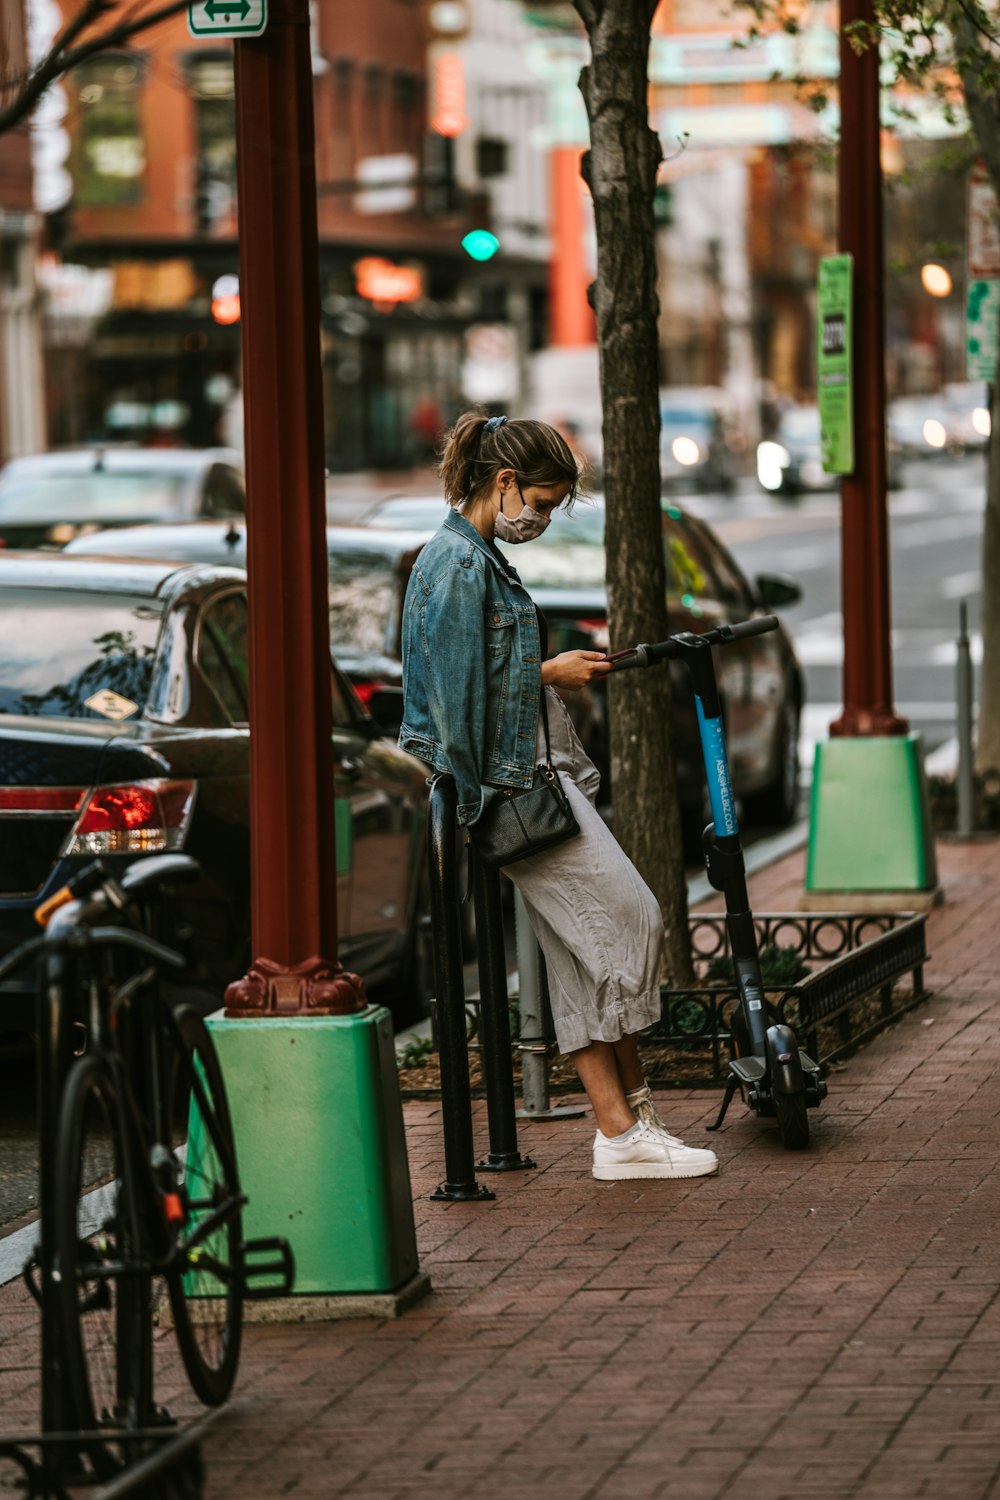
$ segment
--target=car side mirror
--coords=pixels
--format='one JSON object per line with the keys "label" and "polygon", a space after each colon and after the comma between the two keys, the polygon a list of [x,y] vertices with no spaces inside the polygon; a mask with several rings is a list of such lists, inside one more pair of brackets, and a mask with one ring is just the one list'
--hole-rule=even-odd
{"label": "car side mirror", "polygon": [[403,716],[403,689],[397,686],[384,686],[376,689],[371,695],[367,705],[370,713],[382,732],[387,735],[396,736],[400,728]]}
{"label": "car side mirror", "polygon": [[801,587],[796,580],[787,575],[778,573],[766,573],[757,575],[755,581],[760,600],[765,607],[772,608],[786,607],[798,603],[802,597]]}

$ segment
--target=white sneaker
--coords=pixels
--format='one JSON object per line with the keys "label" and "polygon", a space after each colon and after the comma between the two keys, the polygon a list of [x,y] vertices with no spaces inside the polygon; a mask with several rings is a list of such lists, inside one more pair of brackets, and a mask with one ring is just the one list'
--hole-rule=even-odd
{"label": "white sneaker", "polygon": [[641,1119],[626,1140],[608,1139],[599,1130],[595,1137],[593,1152],[593,1177],[603,1181],[655,1178],[687,1178],[712,1174],[718,1170],[718,1161],[714,1151],[688,1147],[672,1138],[668,1138]]}
{"label": "white sneaker", "polygon": [[659,1133],[668,1141],[675,1145],[684,1145],[682,1141],[670,1133],[658,1112],[648,1083],[644,1083],[641,1087],[626,1093],[626,1101],[638,1120],[642,1121]]}

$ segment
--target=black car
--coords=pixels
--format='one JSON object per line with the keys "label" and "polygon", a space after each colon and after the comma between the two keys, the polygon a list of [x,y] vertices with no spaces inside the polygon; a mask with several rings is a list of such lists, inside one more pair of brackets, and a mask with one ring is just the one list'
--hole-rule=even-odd
{"label": "black car", "polygon": [[[193,930],[191,982],[207,1006],[217,1003],[227,982],[245,972],[250,954],[250,904],[246,584],[243,572],[233,568],[71,557],[63,553],[0,553],[0,955],[34,933],[33,909],[84,863],[98,855],[113,868],[150,853],[183,849],[202,864],[201,884],[183,893],[183,916]],[[374,986],[393,981],[403,1014],[411,1013],[426,976],[422,835],[427,770],[383,737],[336,664],[332,665],[340,959]],[[0,1032],[31,1028],[31,976],[0,989]]]}
{"label": "black car", "polygon": [[[414,536],[411,530],[370,529],[363,527],[331,526],[327,528],[331,644],[339,665],[366,706],[382,687],[398,688],[402,676],[398,647],[399,581],[405,579],[427,535]],[[91,533],[72,540],[65,549],[68,554],[211,563],[246,567],[246,525],[241,519],[221,522],[197,521],[184,524],[152,524]]]}
{"label": "black car", "polygon": [[193,449],[151,448],[106,445],[49,452],[11,460],[0,472],[0,545],[10,547],[61,546],[75,536],[100,529],[149,522],[210,517],[236,517],[245,514],[245,492],[242,459],[235,451],[223,448]]}

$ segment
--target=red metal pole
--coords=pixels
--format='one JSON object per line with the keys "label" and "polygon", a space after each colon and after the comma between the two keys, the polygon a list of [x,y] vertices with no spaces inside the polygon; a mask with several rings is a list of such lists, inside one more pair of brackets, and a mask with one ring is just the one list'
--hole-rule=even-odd
{"label": "red metal pole", "polygon": [[365,1005],[363,982],[337,963],[336,879],[318,254],[313,107],[308,0],[269,0],[268,28],[260,39],[237,41],[235,63],[246,461],[249,612],[251,854],[253,959],[249,973],[226,989],[227,1016],[354,1013]]}
{"label": "red metal pole", "polygon": [[844,642],[843,711],[830,728],[831,736],[905,735],[909,725],[893,711],[891,624],[886,484],[882,179],[880,158],[879,53],[877,42],[856,53],[847,34],[852,23],[873,24],[872,0],[842,0],[840,12],[840,67],[841,137],[839,159],[839,237],[841,250],[854,256],[854,402],[855,470],[842,479],[842,595]]}

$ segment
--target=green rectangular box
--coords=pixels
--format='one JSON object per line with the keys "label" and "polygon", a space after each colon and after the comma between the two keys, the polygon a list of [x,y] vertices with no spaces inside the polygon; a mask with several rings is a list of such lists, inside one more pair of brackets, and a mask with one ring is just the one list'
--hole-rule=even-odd
{"label": "green rectangular box", "polygon": [[812,788],[806,884],[807,891],[925,891],[937,885],[936,866],[924,770],[922,736],[912,734],[894,737],[834,738],[817,744]]}
{"label": "green rectangular box", "polygon": [[244,1211],[244,1238],[282,1235],[290,1241],[296,1260],[295,1295],[394,1291],[418,1271],[412,1201],[390,1012],[371,1005],[357,1015],[228,1020],[221,1011],[207,1021],[220,1057],[233,1120],[241,1184],[250,1201]]}

